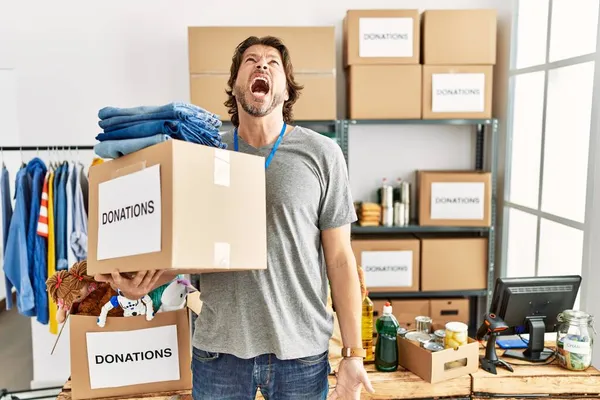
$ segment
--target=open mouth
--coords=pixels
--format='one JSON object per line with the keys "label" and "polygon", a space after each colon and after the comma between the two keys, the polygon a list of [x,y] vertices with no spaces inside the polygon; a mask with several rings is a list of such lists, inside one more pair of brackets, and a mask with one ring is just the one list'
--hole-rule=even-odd
{"label": "open mouth", "polygon": [[258,76],[253,79],[251,86],[251,90],[252,94],[258,97],[263,97],[269,92],[270,86],[269,88],[269,83],[266,77]]}

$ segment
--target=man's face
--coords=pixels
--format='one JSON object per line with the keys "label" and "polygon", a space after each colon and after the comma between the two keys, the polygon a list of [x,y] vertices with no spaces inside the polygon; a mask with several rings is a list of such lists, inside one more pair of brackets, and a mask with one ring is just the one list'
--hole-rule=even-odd
{"label": "man's face", "polygon": [[244,52],[234,88],[234,96],[245,112],[255,117],[261,117],[270,114],[275,108],[280,107],[288,99],[286,75],[280,53],[274,48],[261,45],[256,45],[250,47]]}

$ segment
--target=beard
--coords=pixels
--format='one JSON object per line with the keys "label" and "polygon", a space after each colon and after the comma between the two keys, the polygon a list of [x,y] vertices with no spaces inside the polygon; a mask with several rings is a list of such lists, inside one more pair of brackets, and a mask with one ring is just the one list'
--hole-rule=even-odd
{"label": "beard", "polygon": [[243,110],[250,115],[254,117],[261,117],[269,114],[280,105],[284,103],[284,98],[283,93],[273,93],[270,102],[259,103],[248,101],[248,96],[252,96],[251,92],[240,85],[235,87],[236,99],[240,104]]}

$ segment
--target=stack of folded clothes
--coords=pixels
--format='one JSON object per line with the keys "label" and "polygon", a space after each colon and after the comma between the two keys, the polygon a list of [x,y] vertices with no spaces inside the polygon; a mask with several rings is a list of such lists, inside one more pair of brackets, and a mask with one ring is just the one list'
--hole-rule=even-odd
{"label": "stack of folded clothes", "polygon": [[381,218],[381,207],[379,204],[373,203],[364,202],[360,205],[360,209],[358,214],[360,226],[379,226]]}
{"label": "stack of folded clothes", "polygon": [[100,119],[99,125],[104,131],[95,137],[101,143],[95,144],[94,151],[100,158],[116,158],[171,139],[181,140],[222,149],[226,148],[226,144],[221,141],[219,130],[222,124],[217,115],[211,113],[200,107],[190,104],[176,102],[160,106],[143,106],[128,108],[106,107],[101,109],[97,115]]}

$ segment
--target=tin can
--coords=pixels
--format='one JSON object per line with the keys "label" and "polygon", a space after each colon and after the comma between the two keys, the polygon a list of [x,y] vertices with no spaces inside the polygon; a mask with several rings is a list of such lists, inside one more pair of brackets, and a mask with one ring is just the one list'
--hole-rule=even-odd
{"label": "tin can", "polygon": [[381,224],[384,226],[389,227],[393,226],[394,218],[394,208],[392,207],[382,207],[381,218]]}
{"label": "tin can", "polygon": [[444,346],[436,342],[432,341],[425,343],[422,344],[422,347],[429,351],[434,352],[440,351],[444,350]]}
{"label": "tin can", "polygon": [[404,338],[407,332],[407,329],[402,327],[399,327],[397,331],[397,335],[403,338]]}
{"label": "tin can", "polygon": [[428,333],[416,331],[410,331],[405,334],[405,338],[412,341],[419,343],[423,343],[430,342],[431,338]]}
{"label": "tin can", "polygon": [[405,226],[406,224],[405,215],[405,204],[398,202],[397,201],[394,205],[394,226]]}
{"label": "tin can", "polygon": [[444,344],[445,334],[445,330],[441,329],[440,330],[436,330],[434,333],[434,340],[437,344],[438,343],[443,346]]}
{"label": "tin can", "polygon": [[424,316],[416,316],[415,321],[416,331],[429,333],[431,330],[432,319],[430,317]]}

